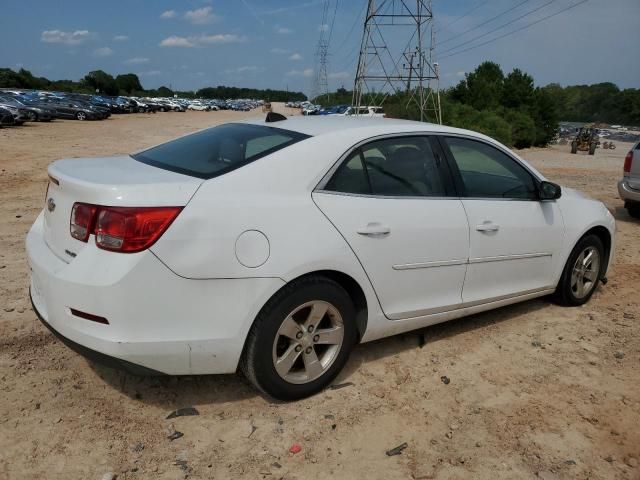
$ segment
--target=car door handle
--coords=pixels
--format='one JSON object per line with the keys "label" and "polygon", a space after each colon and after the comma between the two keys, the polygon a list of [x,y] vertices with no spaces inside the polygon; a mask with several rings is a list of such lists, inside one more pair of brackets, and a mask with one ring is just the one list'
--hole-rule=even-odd
{"label": "car door handle", "polygon": [[486,221],[476,226],[476,230],[480,232],[493,232],[498,231],[500,227],[496,224],[490,221]]}
{"label": "car door handle", "polygon": [[381,224],[377,223],[369,223],[364,227],[362,227],[357,230],[358,234],[366,236],[382,236],[390,234],[390,228]]}

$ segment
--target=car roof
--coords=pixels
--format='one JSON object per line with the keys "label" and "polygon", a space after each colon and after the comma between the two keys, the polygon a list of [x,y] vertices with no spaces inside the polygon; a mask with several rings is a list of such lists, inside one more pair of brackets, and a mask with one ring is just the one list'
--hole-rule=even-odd
{"label": "car roof", "polygon": [[373,133],[377,133],[381,128],[388,129],[390,133],[405,132],[461,133],[482,137],[484,136],[478,133],[437,124],[399,119],[349,116],[290,116],[285,120],[274,122],[266,122],[264,118],[244,120],[236,123],[268,126],[293,131],[307,135],[315,136],[348,130],[358,130],[360,134],[365,134],[365,130],[369,130]]}

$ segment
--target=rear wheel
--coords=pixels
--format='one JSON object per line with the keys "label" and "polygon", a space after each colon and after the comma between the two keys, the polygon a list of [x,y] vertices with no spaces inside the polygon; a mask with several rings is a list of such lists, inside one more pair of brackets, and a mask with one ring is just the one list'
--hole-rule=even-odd
{"label": "rear wheel", "polygon": [[600,279],[605,260],[604,247],[600,238],[595,235],[587,235],[580,240],[574,248],[566,264],[562,275],[554,294],[555,300],[562,305],[571,306],[578,306],[587,302],[594,292]]}
{"label": "rear wheel", "polygon": [[594,155],[595,153],[596,148],[596,144],[595,143],[591,143],[589,149],[589,155]]}
{"label": "rear wheel", "polygon": [[76,115],[76,119],[80,121],[83,121],[87,119],[87,115],[83,112],[77,112]]}
{"label": "rear wheel", "polygon": [[640,203],[634,203],[628,202],[625,206],[626,209],[630,216],[634,218],[640,218]]}
{"label": "rear wheel", "polygon": [[355,309],[347,292],[336,282],[321,276],[309,276],[286,286],[267,303],[258,316],[249,333],[241,364],[241,368],[246,377],[259,389],[275,398],[283,400],[295,400],[317,393],[330,383],[342,369],[356,340]]}

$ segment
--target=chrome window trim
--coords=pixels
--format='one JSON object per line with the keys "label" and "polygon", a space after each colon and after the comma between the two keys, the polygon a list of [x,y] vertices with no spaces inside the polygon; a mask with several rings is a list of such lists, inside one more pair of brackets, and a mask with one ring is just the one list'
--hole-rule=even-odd
{"label": "chrome window trim", "polygon": [[509,150],[484,139],[471,135],[459,133],[436,132],[428,131],[416,131],[412,132],[403,132],[378,135],[361,140],[353,145],[343,153],[327,172],[312,191],[312,193],[319,193],[369,198],[390,199],[409,199],[432,200],[475,200],[541,202],[539,199],[507,198],[491,197],[471,197],[449,196],[444,197],[440,196],[390,196],[370,194],[360,194],[345,192],[338,192],[324,189],[331,178],[340,167],[355,150],[366,144],[371,142],[390,138],[423,136],[428,137],[457,137],[479,142],[494,148],[503,153],[513,160],[530,174],[536,180],[540,182],[545,180],[534,172],[511,152]]}

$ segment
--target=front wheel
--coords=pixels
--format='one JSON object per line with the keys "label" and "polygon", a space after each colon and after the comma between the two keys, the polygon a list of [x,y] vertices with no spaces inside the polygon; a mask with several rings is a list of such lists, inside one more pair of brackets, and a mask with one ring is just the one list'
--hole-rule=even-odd
{"label": "front wheel", "polygon": [[84,112],[77,112],[76,115],[76,119],[80,121],[82,121],[86,120],[87,116]]}
{"label": "front wheel", "polygon": [[604,247],[600,238],[595,235],[587,235],[580,240],[574,248],[567,262],[555,292],[554,297],[557,303],[568,306],[578,306],[587,302],[593,294],[600,280],[605,260]]}
{"label": "front wheel", "polygon": [[322,276],[310,276],[291,283],[278,292],[262,309],[249,333],[241,363],[241,370],[254,386],[273,397],[282,400],[295,400],[315,394],[328,385],[343,368],[356,341],[355,308],[347,292],[336,282]]}

